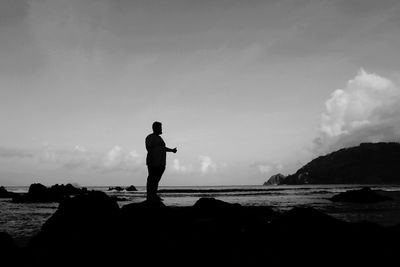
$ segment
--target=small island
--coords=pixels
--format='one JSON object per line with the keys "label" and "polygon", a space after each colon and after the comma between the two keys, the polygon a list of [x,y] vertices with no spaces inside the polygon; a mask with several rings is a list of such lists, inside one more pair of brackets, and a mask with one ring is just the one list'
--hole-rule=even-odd
{"label": "small island", "polygon": [[389,142],[391,143],[363,143],[358,146],[342,149],[317,158],[308,163],[299,169],[296,173],[292,174],[281,180],[279,184],[293,185],[304,184],[400,184],[400,166],[399,162],[400,156],[400,143]]}

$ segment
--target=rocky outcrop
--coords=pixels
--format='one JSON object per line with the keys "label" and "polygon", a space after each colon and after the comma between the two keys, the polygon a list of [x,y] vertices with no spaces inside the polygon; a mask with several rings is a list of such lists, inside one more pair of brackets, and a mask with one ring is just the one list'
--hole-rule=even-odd
{"label": "rocky outcrop", "polygon": [[109,197],[115,201],[121,202],[128,201],[130,200],[127,198],[115,196],[111,196]]}
{"label": "rocky outcrop", "polygon": [[371,190],[372,189],[368,187],[364,187],[364,188],[357,190],[351,190],[337,194],[330,199],[335,202],[345,202],[364,203],[373,203],[392,200],[390,197],[381,195],[375,191]]}
{"label": "rocky outcrop", "polygon": [[213,198],[201,198],[193,205],[193,209],[197,212],[216,213],[224,212],[228,210],[236,209],[236,210],[241,208],[242,206],[241,205],[236,203],[234,204],[226,202]]}
{"label": "rocky outcrop", "polygon": [[125,188],[121,187],[122,186],[110,187],[109,186],[108,191],[118,191],[118,192],[126,190],[124,191],[137,191],[136,187],[132,185],[129,186]]}
{"label": "rocky outcrop", "polygon": [[35,260],[33,266],[98,266],[102,265],[121,266],[148,266],[172,265],[177,266],[206,266],[210,264],[225,266],[264,266],[267,260],[269,266],[281,266],[305,264],[310,265],[310,260],[319,265],[329,259],[329,263],[337,265],[344,262],[359,265],[370,264],[385,266],[398,258],[400,226],[386,228],[375,224],[367,223],[348,223],[331,217],[313,208],[296,208],[283,213],[274,212],[270,207],[255,207],[229,203],[213,198],[201,198],[192,207],[167,207],[160,201],[148,201],[128,204],[119,209],[117,203],[102,192],[90,192],[61,201],[58,209],[44,225],[38,236],[34,238],[27,249],[28,258]]}
{"label": "rocky outcrop", "polygon": [[40,239],[47,239],[56,242],[60,241],[65,242],[73,237],[74,234],[94,236],[95,235],[104,236],[107,227],[111,227],[116,219],[119,209],[118,204],[103,192],[97,191],[90,191],[88,192],[71,198],[65,199],[60,203],[58,209],[52,216],[43,226],[40,235]]}
{"label": "rocky outcrop", "polygon": [[7,191],[5,187],[1,186],[0,187],[0,198],[11,198],[15,196],[16,194],[12,192]]}
{"label": "rocky outcrop", "polygon": [[126,188],[124,189],[127,191],[137,191],[136,187],[132,185],[131,185]]}
{"label": "rocky outcrop", "polygon": [[18,194],[14,195],[12,201],[16,203],[20,203],[51,202],[58,202],[67,197],[73,195],[81,194],[87,192],[87,188],[77,188],[70,184],[62,185],[57,184],[50,187],[47,187],[39,183],[35,183],[30,185],[28,193],[24,194]]}
{"label": "rocky outcrop", "polygon": [[110,187],[109,186],[108,191],[122,191],[125,189],[119,186],[115,186],[117,187]]}
{"label": "rocky outcrop", "polygon": [[13,240],[10,235],[4,232],[0,232],[0,265],[3,266],[20,266],[21,262],[21,260],[18,256],[19,251],[18,248]]}
{"label": "rocky outcrop", "polygon": [[399,162],[400,154],[400,143],[363,143],[356,147],[342,149],[324,156],[319,157],[313,160],[301,168],[294,174],[290,175],[283,180],[281,184],[400,184],[400,166]]}
{"label": "rocky outcrop", "polygon": [[268,185],[278,185],[287,177],[285,176],[284,175],[279,173],[279,174],[272,175],[263,185],[265,186]]}
{"label": "rocky outcrop", "polygon": [[56,212],[46,221],[38,235],[30,242],[29,246],[34,256],[41,258],[41,262],[40,266],[93,266],[92,264],[108,263],[104,257],[108,257],[110,251],[112,251],[118,236],[118,227],[117,223],[119,212],[119,208],[118,204],[103,192],[97,191],[91,191],[74,197],[64,199],[60,204]]}

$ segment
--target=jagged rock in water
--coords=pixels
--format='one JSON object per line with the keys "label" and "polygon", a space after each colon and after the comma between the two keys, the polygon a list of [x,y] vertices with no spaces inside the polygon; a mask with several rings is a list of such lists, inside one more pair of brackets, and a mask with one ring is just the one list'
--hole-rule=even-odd
{"label": "jagged rock in water", "polygon": [[30,185],[28,193],[24,194],[15,194],[12,201],[16,203],[20,203],[53,202],[58,202],[67,197],[74,195],[81,194],[87,192],[87,188],[77,188],[70,184],[64,185],[59,185],[57,184],[50,187],[47,187],[39,183],[35,183]]}
{"label": "jagged rock in water", "polygon": [[122,187],[118,186],[116,187],[110,187],[109,186],[108,191],[114,191],[112,190],[119,191],[123,191],[124,189]]}
{"label": "jagged rock in water", "polygon": [[126,191],[137,191],[136,187],[132,185],[128,186],[130,187],[125,188]]}
{"label": "jagged rock in water", "polygon": [[264,182],[263,186],[264,185],[278,185],[287,177],[285,176],[284,175],[279,173],[279,174],[272,175],[268,180],[269,181]]}
{"label": "jagged rock in water", "polygon": [[16,194],[12,192],[7,191],[5,187],[1,186],[0,187],[0,198],[11,198],[15,196]]}
{"label": "jagged rock in water", "polygon": [[390,197],[381,195],[376,192],[372,190],[368,187],[364,187],[364,188],[357,190],[349,190],[345,192],[340,193],[332,197],[331,200],[335,202],[345,202],[364,203],[372,203],[384,201],[392,200]]}

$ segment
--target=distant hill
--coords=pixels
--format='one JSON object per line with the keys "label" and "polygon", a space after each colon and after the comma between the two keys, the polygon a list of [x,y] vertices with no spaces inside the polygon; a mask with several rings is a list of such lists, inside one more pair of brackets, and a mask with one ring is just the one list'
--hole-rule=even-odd
{"label": "distant hill", "polygon": [[263,185],[265,186],[270,185],[276,185],[281,184],[281,182],[287,177],[285,176],[284,175],[279,173],[279,174],[272,175]]}
{"label": "distant hill", "polygon": [[400,184],[400,143],[363,143],[356,147],[342,149],[324,156],[321,156],[313,160],[301,168],[294,174],[287,176],[280,184],[384,184]]}

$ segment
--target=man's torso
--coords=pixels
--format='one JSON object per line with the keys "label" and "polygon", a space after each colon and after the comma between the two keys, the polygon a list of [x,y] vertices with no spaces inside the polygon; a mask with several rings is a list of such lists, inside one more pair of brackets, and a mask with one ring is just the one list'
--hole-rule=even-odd
{"label": "man's torso", "polygon": [[153,133],[146,137],[146,141],[145,142],[147,151],[146,164],[150,166],[165,166],[166,164],[166,147],[165,143],[161,137],[162,136],[160,136]]}

